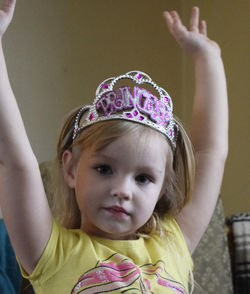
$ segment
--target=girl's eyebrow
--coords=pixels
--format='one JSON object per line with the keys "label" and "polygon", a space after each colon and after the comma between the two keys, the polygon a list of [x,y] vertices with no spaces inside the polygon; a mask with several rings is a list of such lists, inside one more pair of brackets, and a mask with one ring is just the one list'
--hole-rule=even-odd
{"label": "girl's eyebrow", "polygon": [[99,152],[95,152],[91,154],[91,157],[98,158],[102,158],[108,160],[116,161],[117,160],[113,157]]}
{"label": "girl's eyebrow", "polygon": [[165,172],[165,170],[160,169],[157,167],[150,166],[146,165],[142,166],[140,166],[137,168],[139,172],[140,171],[151,173],[152,172],[157,174],[161,174]]}

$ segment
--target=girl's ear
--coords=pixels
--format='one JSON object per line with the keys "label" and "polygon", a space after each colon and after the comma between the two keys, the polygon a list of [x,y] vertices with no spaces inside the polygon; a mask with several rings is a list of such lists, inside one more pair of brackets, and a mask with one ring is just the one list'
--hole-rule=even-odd
{"label": "girl's ear", "polygon": [[62,156],[62,166],[64,179],[70,188],[75,188],[75,166],[72,152],[68,150],[65,150]]}

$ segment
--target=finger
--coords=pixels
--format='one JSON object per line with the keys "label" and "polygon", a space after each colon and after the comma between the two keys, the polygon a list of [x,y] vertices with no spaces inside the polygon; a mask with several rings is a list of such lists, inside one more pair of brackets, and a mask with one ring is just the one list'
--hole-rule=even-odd
{"label": "finger", "polygon": [[181,26],[182,28],[182,23],[180,18],[177,12],[175,11],[170,11],[172,12],[165,11],[163,14],[164,17],[166,21],[168,27],[171,33],[174,35],[176,30],[178,30]]}
{"label": "finger", "polygon": [[207,36],[207,24],[205,20],[202,20],[200,23],[200,33],[205,36]]}
{"label": "finger", "polygon": [[182,38],[183,40],[183,35],[184,37],[187,32],[187,30],[186,28],[182,23],[181,19],[179,15],[176,11],[173,11],[169,12],[164,12],[163,15],[165,19],[168,26],[170,32],[174,37],[178,43],[179,43]]}
{"label": "finger", "polygon": [[190,22],[190,31],[195,33],[199,33],[199,27],[198,29],[199,19],[199,8],[197,7],[193,7],[191,11]]}
{"label": "finger", "polygon": [[173,23],[176,25],[182,25],[182,22],[180,17],[178,13],[176,12],[178,11],[171,11],[170,13],[173,20]]}
{"label": "finger", "polygon": [[169,29],[170,30],[171,30],[173,23],[173,19],[170,13],[171,12],[165,11],[163,12],[163,16]]}

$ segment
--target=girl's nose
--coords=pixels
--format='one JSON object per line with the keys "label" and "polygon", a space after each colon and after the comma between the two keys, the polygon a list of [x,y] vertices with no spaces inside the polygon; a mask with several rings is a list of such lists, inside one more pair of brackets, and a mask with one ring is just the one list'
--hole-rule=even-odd
{"label": "girl's nose", "polygon": [[115,183],[113,183],[111,190],[111,195],[115,197],[118,197],[125,200],[128,200],[132,198],[132,183],[127,179],[123,179],[121,180],[115,181]]}

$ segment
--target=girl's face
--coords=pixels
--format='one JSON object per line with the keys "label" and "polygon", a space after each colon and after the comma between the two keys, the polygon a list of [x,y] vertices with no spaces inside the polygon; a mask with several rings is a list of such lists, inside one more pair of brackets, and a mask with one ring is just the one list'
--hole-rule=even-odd
{"label": "girl's face", "polygon": [[163,184],[165,174],[166,162],[170,149],[168,144],[164,137],[156,133],[148,136],[146,140],[140,140],[140,134],[127,134],[116,140],[100,151],[95,152],[90,149],[85,149],[82,153],[76,166],[73,172],[73,179],[71,187],[75,188],[76,198],[81,214],[81,229],[86,233],[100,237],[111,239],[134,239],[136,230],[144,225],[151,216],[158,201]]}

